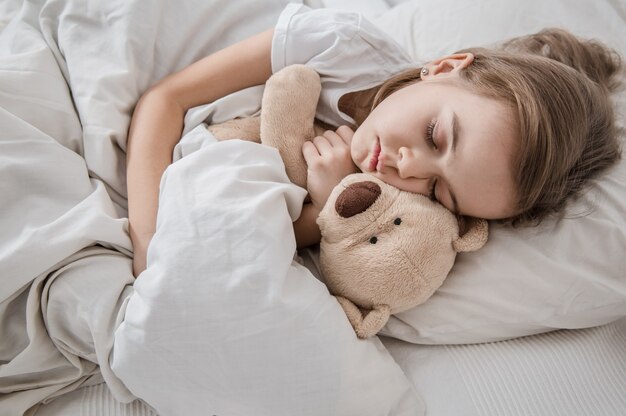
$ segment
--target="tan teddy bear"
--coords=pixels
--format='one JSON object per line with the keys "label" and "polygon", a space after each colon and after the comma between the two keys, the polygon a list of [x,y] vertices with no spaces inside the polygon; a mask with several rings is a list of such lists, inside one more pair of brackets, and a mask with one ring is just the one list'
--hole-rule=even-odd
{"label": "tan teddy bear", "polygon": [[[483,220],[470,220],[463,235],[459,237],[460,227],[458,218],[444,207],[422,195],[401,191],[370,175],[361,173],[347,176],[332,192],[317,221],[321,231],[320,262],[324,279],[331,293],[335,295],[359,337],[364,338],[374,335],[384,326],[391,314],[406,310],[427,300],[443,282],[453,265],[457,252],[477,250],[485,244],[488,235],[487,222]],[[277,72],[266,82],[260,118],[240,119],[208,127],[218,139],[241,138],[260,142],[278,149],[283,159],[289,179],[306,188],[306,164],[301,151],[302,143],[321,133],[322,129],[314,124],[315,111],[321,88],[318,73],[302,65],[294,65]]]}
{"label": "tan teddy bear", "polygon": [[321,269],[330,292],[336,296],[359,337],[364,338],[374,335],[384,326],[391,314],[409,309],[427,300],[443,282],[454,264],[456,253],[477,250],[485,244],[488,234],[487,221],[473,219],[468,222],[466,231],[460,238],[458,218],[444,207],[422,195],[401,191],[368,174],[354,174],[346,177],[332,192],[317,221],[321,231],[320,257]]}

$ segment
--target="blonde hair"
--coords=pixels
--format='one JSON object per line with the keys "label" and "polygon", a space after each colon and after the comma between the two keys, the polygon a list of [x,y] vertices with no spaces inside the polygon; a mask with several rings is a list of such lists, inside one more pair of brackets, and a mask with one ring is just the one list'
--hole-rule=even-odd
{"label": "blonde hair", "polygon": [[[462,50],[474,54],[474,61],[460,73],[460,82],[471,90],[481,95],[500,100],[515,110],[519,132],[519,146],[512,162],[514,179],[517,190],[517,215],[502,221],[516,225],[537,223],[550,214],[562,213],[567,201],[579,194],[589,180],[619,160],[621,154],[617,128],[610,93],[618,84],[616,75],[621,68],[621,59],[614,51],[595,41],[583,40],[563,30],[548,29],[535,34],[513,39],[493,49],[473,48]],[[421,67],[401,73],[360,97],[361,104],[353,106],[354,117],[358,124],[383,100],[392,93],[419,80]]]}

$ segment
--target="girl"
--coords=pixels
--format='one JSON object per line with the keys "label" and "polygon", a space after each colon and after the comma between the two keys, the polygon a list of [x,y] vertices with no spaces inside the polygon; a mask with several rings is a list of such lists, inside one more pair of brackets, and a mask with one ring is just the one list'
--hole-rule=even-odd
{"label": "girl", "polygon": [[322,77],[322,93],[316,117],[327,124],[340,127],[305,144],[302,150],[308,165],[308,189],[311,199],[294,225],[299,248],[314,243],[320,238],[315,219],[333,187],[346,175],[358,170],[370,173],[398,188],[430,196],[457,214],[506,221],[513,224],[536,223],[549,214],[563,211],[566,201],[578,193],[586,182],[620,158],[620,151],[609,92],[615,86],[613,80],[621,65],[617,55],[602,45],[578,39],[565,31],[550,30],[510,41],[498,49],[470,49],[446,56],[416,68],[398,45],[358,15],[325,9],[313,10],[301,5],[289,5],[281,14],[276,27],[209,56],[160,81],[142,96],[133,115],[127,147],[127,168],[130,232],[135,251],[134,272],[137,276],[145,267],[146,249],[155,230],[159,182],[162,174],[171,161],[173,148],[179,140],[186,110],[245,88],[265,83],[271,74],[294,62],[312,66]]}

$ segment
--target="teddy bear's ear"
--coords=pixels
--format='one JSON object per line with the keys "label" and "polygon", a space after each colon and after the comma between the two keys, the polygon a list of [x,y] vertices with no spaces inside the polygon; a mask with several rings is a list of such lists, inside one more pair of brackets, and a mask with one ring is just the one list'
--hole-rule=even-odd
{"label": "teddy bear's ear", "polygon": [[465,233],[452,242],[454,250],[457,252],[468,252],[477,250],[484,246],[488,238],[488,224],[487,220],[475,218],[467,217],[463,219],[464,225]]}

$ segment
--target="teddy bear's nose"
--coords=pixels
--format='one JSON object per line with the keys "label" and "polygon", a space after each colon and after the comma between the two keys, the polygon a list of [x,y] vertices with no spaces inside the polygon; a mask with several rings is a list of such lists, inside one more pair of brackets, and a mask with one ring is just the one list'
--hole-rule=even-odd
{"label": "teddy bear's nose", "polygon": [[335,203],[335,210],[342,218],[348,218],[363,212],[365,211],[374,203],[381,193],[381,189],[379,185],[370,181],[364,181],[351,184],[340,194]]}

